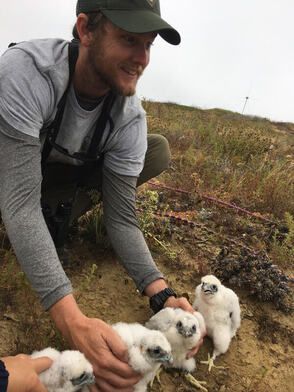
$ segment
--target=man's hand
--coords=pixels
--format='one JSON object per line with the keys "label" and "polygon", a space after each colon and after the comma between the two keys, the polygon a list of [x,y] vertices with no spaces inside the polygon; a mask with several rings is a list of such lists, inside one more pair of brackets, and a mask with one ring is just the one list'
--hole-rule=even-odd
{"label": "man's hand", "polygon": [[64,337],[68,340],[72,347],[84,353],[87,358],[91,363],[93,367],[96,380],[96,385],[90,388],[92,392],[114,392],[118,390],[124,392],[133,392],[133,387],[141,378],[128,364],[128,353],[126,347],[117,333],[107,324],[100,319],[90,318],[83,315],[78,308],[72,296],[65,297],[50,309],[51,315]]}
{"label": "man's hand", "polygon": [[191,313],[194,313],[195,311],[195,310],[185,297],[182,297],[176,298],[172,296],[167,299],[164,305],[164,307],[180,308]]}
{"label": "man's hand", "polygon": [[98,389],[92,388],[92,391],[101,391],[106,392],[111,391],[132,391],[134,385],[139,381],[141,377],[131,369],[128,363],[128,355],[126,347],[116,332],[107,324],[101,320],[86,318],[77,328],[74,325],[71,331],[71,338],[74,346],[85,354],[93,366],[96,382]]}
{"label": "man's hand", "polygon": [[22,354],[18,354],[20,355],[7,357],[2,358],[6,368],[9,373],[8,383],[8,387],[7,392],[47,392],[47,390],[44,386],[40,381],[38,375],[39,374],[49,368],[52,364],[52,360],[47,357],[42,357],[33,359],[29,356]]}

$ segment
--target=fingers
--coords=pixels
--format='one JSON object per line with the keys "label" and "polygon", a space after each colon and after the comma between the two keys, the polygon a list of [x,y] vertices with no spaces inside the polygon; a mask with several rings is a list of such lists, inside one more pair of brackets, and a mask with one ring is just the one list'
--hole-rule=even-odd
{"label": "fingers", "polygon": [[[125,345],[116,331],[110,327],[106,327],[103,331],[101,337],[104,343],[100,345],[99,353],[96,358],[96,367],[94,364],[94,371],[96,378],[96,384],[100,390],[104,392],[120,390],[132,391],[134,385],[140,380],[141,376],[136,373],[129,365],[126,361],[128,361],[128,353]],[[122,357],[124,361],[121,360]]]}
{"label": "fingers", "polygon": [[186,311],[193,313],[195,312],[194,308],[192,306],[186,298],[184,297],[177,298],[173,297],[169,297],[165,303],[164,306],[165,307],[180,308]]}
{"label": "fingers", "polygon": [[99,379],[96,384],[95,387],[97,389],[91,389],[91,392],[117,392],[118,390],[121,392],[132,392],[134,391],[134,387],[133,386],[125,387],[121,386],[119,387],[110,385],[106,380]]}
{"label": "fingers", "polygon": [[111,328],[112,333],[110,333],[106,336],[104,337],[107,344],[113,355],[121,361],[128,363],[128,353],[126,345],[125,345],[116,331],[115,331]]}
{"label": "fingers", "polygon": [[[110,355],[113,354],[111,359],[112,363],[111,368],[113,372],[122,377],[125,378],[137,380],[139,375],[128,365],[128,351],[126,346],[116,331],[111,328],[111,333],[105,336],[105,341],[110,351]],[[109,361],[105,359],[105,368],[109,368]]]}
{"label": "fingers", "polygon": [[53,361],[48,357],[38,357],[40,358],[31,359],[34,370],[39,374],[46,370],[47,369],[52,365]]}
{"label": "fingers", "polygon": [[96,384],[103,387],[106,383],[111,389],[117,390],[123,388],[131,388],[140,380],[141,376],[134,372],[134,370],[128,365],[124,363],[114,357],[111,359],[107,360],[103,363],[100,362],[98,372],[95,368]]}
{"label": "fingers", "polygon": [[88,386],[89,391],[92,392],[98,392],[99,391],[97,386],[95,385],[90,385],[92,386]]}
{"label": "fingers", "polygon": [[29,390],[31,392],[48,392],[44,385],[40,382],[38,378],[37,379],[35,383]]}
{"label": "fingers", "polygon": [[[109,369],[110,369],[112,374],[113,372],[120,379],[125,379],[136,380],[141,377],[127,364],[123,362],[122,362],[115,357],[112,357],[110,362],[106,362],[105,365],[102,363],[100,363],[100,367],[104,368],[106,374],[108,368]],[[111,368],[109,365],[111,363]]]}
{"label": "fingers", "polygon": [[125,377],[123,377],[117,374],[118,373],[113,373],[113,368],[110,369],[112,370],[105,370],[99,374],[99,378],[103,378],[104,380],[108,380],[110,384],[117,387],[121,386],[124,387],[128,387],[133,385],[140,380],[141,376],[134,374],[133,370],[131,369],[130,375],[128,375]]}

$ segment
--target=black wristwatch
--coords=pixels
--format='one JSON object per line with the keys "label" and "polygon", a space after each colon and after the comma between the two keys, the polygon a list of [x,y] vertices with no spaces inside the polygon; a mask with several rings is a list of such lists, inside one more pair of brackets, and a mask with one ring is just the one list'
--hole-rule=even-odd
{"label": "black wristwatch", "polygon": [[167,299],[172,296],[177,297],[176,293],[170,288],[165,288],[165,289],[152,296],[149,301],[150,305],[150,307],[153,311],[155,313],[159,312],[163,307]]}

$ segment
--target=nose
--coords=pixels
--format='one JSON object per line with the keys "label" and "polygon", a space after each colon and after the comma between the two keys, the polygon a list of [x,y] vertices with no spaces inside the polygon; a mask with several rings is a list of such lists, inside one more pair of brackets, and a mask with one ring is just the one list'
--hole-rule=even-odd
{"label": "nose", "polygon": [[139,45],[141,46],[137,46],[134,55],[134,61],[139,65],[143,67],[143,69],[149,64],[150,56],[150,49],[146,48],[145,45]]}

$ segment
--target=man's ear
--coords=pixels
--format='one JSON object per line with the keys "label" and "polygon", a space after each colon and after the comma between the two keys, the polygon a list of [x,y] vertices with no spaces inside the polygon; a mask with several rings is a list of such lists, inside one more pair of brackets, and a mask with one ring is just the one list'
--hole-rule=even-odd
{"label": "man's ear", "polygon": [[81,44],[86,47],[89,47],[92,41],[93,37],[93,32],[89,31],[87,27],[88,20],[88,16],[86,14],[82,13],[80,14],[79,14],[77,18],[76,25],[77,33],[78,33]]}

